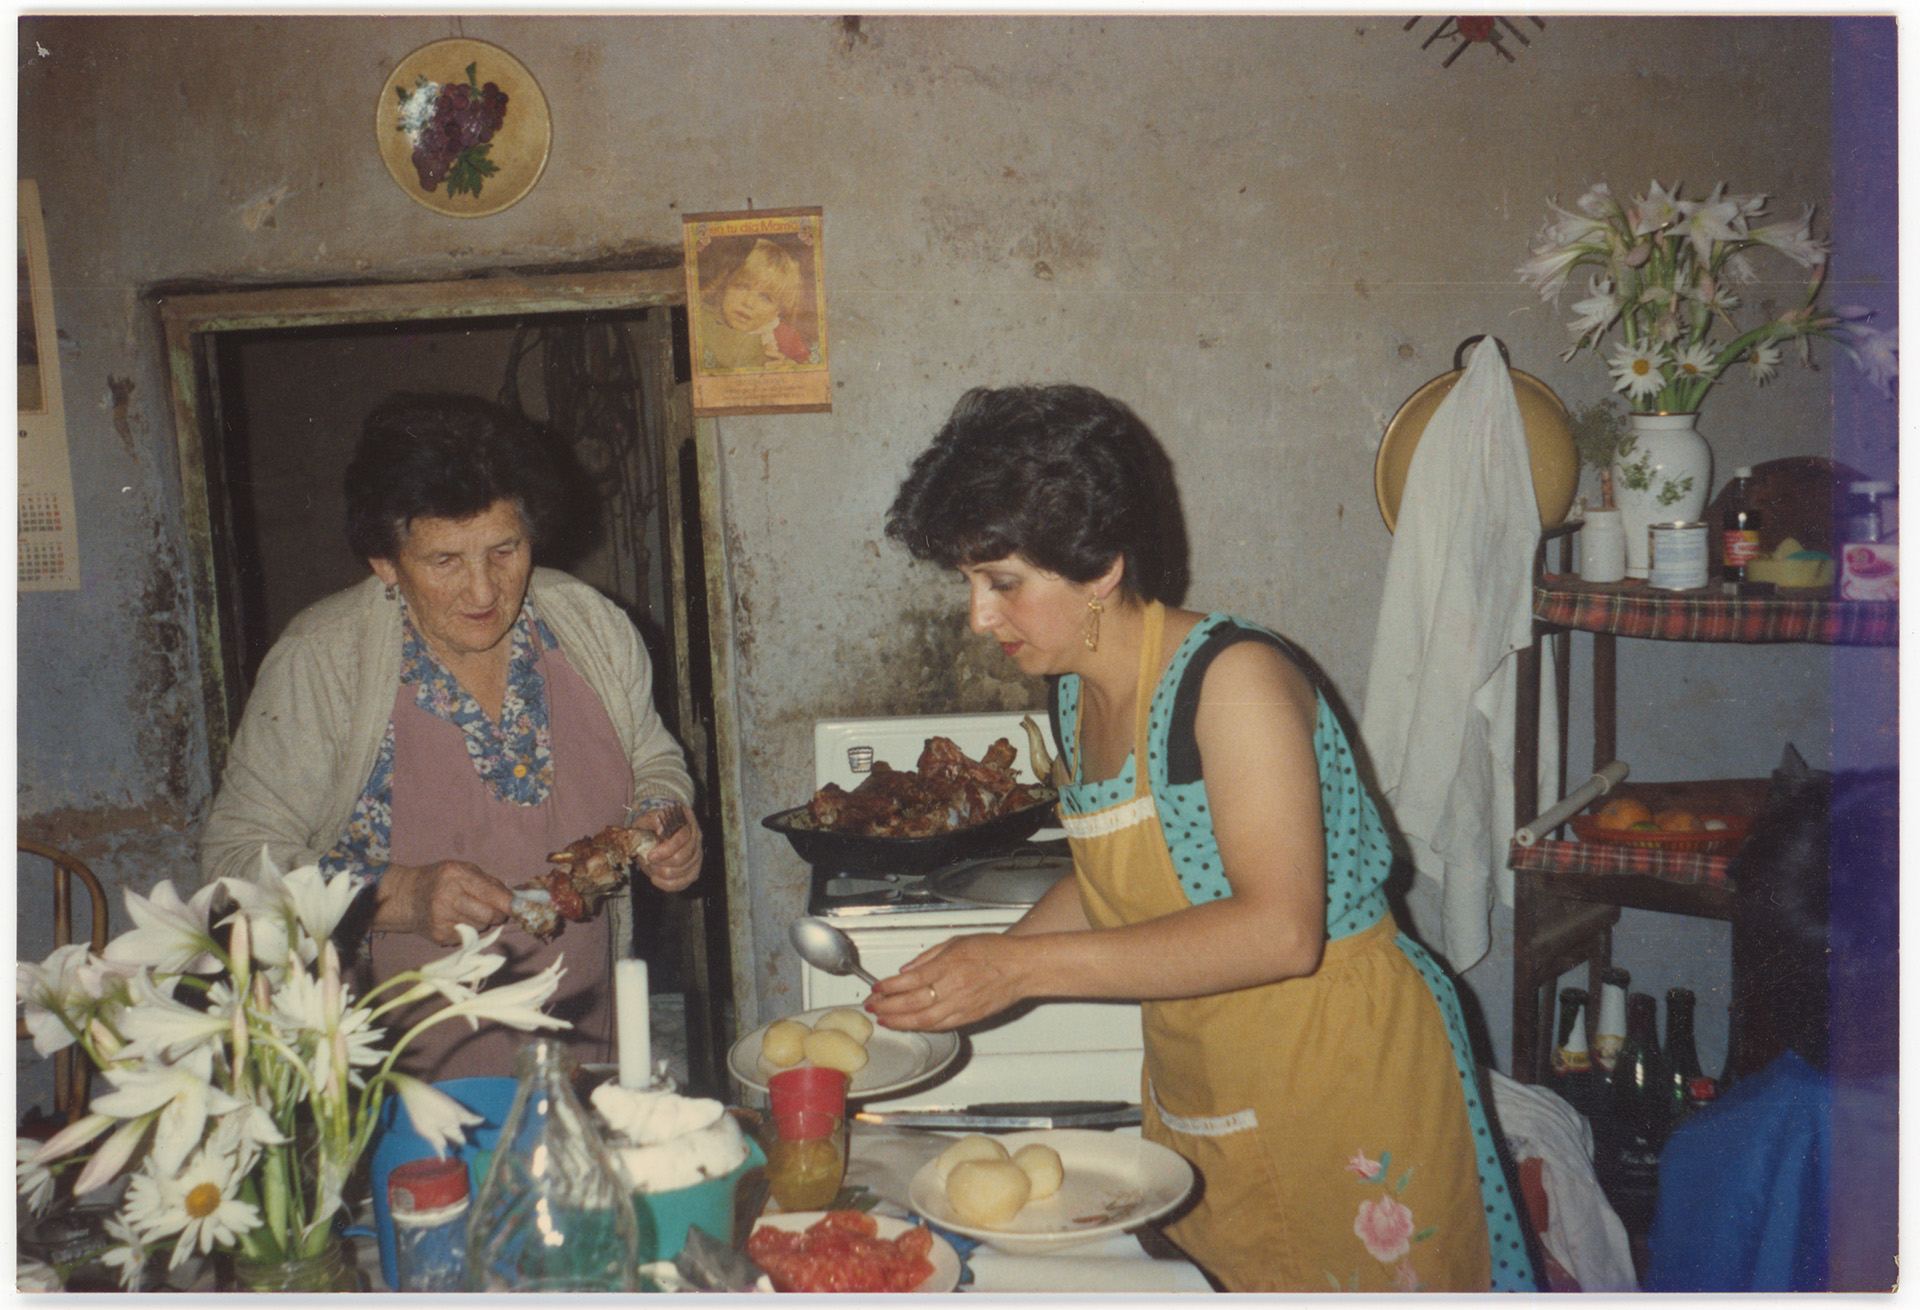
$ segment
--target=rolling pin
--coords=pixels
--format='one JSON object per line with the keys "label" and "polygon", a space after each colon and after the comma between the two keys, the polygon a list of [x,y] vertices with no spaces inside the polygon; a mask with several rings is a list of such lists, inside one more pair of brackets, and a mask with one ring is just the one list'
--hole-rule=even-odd
{"label": "rolling pin", "polygon": [[1523,847],[1530,847],[1544,834],[1554,830],[1597,798],[1608,793],[1628,776],[1628,764],[1616,759],[1604,766],[1584,783],[1551,808],[1516,830],[1512,841]]}

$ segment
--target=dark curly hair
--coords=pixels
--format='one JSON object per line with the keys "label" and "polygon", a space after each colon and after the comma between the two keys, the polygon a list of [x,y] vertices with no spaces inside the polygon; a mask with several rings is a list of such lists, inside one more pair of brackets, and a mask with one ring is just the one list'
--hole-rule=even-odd
{"label": "dark curly hair", "polygon": [[350,549],[361,558],[393,559],[411,523],[418,518],[466,519],[504,498],[514,501],[535,545],[553,537],[569,495],[568,477],[553,443],[530,419],[510,408],[471,395],[400,392],[387,397],[370,412],[345,475],[346,535]]}
{"label": "dark curly hair", "polygon": [[1124,404],[1088,387],[1067,384],[972,389],[963,395],[929,447],[915,459],[887,514],[886,533],[918,558],[953,568],[1018,555],[1035,565],[1075,582],[1089,582],[1105,572],[1117,554],[1125,559],[1122,591],[1135,598],[1179,604],[1188,582],[1187,543],[1169,459],[1143,422]]}

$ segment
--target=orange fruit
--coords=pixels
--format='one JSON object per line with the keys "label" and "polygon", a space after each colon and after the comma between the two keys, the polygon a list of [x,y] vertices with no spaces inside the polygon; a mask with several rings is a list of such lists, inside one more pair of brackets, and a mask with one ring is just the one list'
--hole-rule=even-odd
{"label": "orange fruit", "polygon": [[1686,832],[1701,831],[1703,827],[1701,820],[1691,812],[1683,809],[1665,809],[1654,815],[1653,822],[1659,830],[1673,832]]}
{"label": "orange fruit", "polygon": [[1638,823],[1650,821],[1652,816],[1647,807],[1639,801],[1628,797],[1618,797],[1608,802],[1597,815],[1597,822],[1602,828],[1627,829]]}

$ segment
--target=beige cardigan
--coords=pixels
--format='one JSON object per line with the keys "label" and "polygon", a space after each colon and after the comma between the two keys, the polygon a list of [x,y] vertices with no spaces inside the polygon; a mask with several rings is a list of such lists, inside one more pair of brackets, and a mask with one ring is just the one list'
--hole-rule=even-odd
{"label": "beige cardigan", "polygon": [[[296,615],[264,660],[231,748],[223,779],[201,836],[200,863],[203,880],[249,874],[264,847],[282,871],[311,864],[340,840],[374,764],[398,692],[402,642],[399,601],[388,600],[377,576],[322,600]],[[532,573],[528,595],[571,662],[604,705],[633,769],[633,801],[662,796],[689,803],[694,791],[680,750],[651,704],[651,664],[631,622],[610,600],[567,574],[542,568]],[[613,924],[618,955],[630,953],[623,896]]]}

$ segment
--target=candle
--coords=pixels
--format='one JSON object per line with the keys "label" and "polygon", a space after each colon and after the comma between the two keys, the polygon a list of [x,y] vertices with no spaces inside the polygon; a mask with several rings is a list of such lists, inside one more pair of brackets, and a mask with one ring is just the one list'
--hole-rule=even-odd
{"label": "candle", "polygon": [[621,1087],[637,1090],[646,1089],[652,1082],[648,985],[648,966],[644,959],[617,960],[614,967],[618,1078]]}

